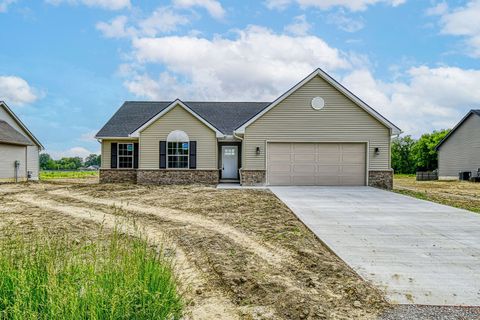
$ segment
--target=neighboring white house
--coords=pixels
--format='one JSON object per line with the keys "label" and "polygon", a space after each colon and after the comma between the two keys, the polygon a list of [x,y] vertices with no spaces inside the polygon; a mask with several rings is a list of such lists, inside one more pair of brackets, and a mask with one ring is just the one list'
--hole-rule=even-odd
{"label": "neighboring white house", "polygon": [[32,180],[38,180],[39,174],[39,152],[45,148],[38,140],[4,102],[0,100],[0,182],[10,182]]}

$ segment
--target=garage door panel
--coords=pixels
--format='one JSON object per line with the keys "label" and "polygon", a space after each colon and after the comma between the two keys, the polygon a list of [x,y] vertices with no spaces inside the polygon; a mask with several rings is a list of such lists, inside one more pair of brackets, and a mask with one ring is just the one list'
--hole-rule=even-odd
{"label": "garage door panel", "polygon": [[336,144],[317,144],[317,152],[321,154],[322,153],[328,154],[335,153],[339,153],[340,151],[340,145]]}
{"label": "garage door panel", "polygon": [[327,164],[337,165],[341,160],[341,155],[339,154],[318,154],[317,157],[317,163],[320,164],[324,164],[329,165]]}
{"label": "garage door panel", "polygon": [[357,143],[269,143],[268,148],[267,173],[268,179],[268,183],[272,185],[321,185],[325,186],[346,185],[352,186],[359,185],[365,185],[366,167],[366,148],[365,144]]}
{"label": "garage door panel", "polygon": [[291,144],[280,144],[276,143],[278,144],[269,144],[268,147],[269,154],[290,154],[291,150]]}
{"label": "garage door panel", "polygon": [[316,167],[314,163],[310,164],[306,164],[306,165],[299,164],[294,164],[292,167],[292,173],[297,174],[307,173],[310,174],[315,174],[316,170]]}
{"label": "garage door panel", "polygon": [[341,167],[337,165],[318,165],[317,167],[317,171],[318,175],[339,175],[341,172]]}
{"label": "garage door panel", "polygon": [[365,159],[363,154],[352,153],[350,154],[342,154],[341,159],[341,163],[344,165],[354,164],[363,165],[365,164]]}
{"label": "garage door panel", "polygon": [[315,154],[316,152],[316,145],[314,144],[300,144],[296,143],[298,144],[292,144],[293,146],[293,152],[296,153],[308,153]]}
{"label": "garage door panel", "polygon": [[296,162],[307,162],[311,163],[315,161],[316,157],[316,154],[314,153],[309,154],[299,153],[295,153],[293,156],[293,161]]}
{"label": "garage door panel", "polygon": [[316,181],[315,176],[309,175],[302,176],[300,175],[298,176],[293,176],[292,179],[292,184],[295,185],[316,185]]}
{"label": "garage door panel", "polygon": [[289,174],[291,171],[291,165],[289,164],[285,164],[279,163],[277,164],[271,164],[269,167],[269,172],[274,173],[282,173]]}
{"label": "garage door panel", "polygon": [[291,178],[289,174],[288,176],[282,175],[272,175],[269,179],[270,184],[275,185],[292,185]]}
{"label": "garage door panel", "polygon": [[316,179],[316,185],[323,186],[335,186],[340,185],[340,177],[338,176],[318,176],[314,178]]}
{"label": "garage door panel", "polygon": [[351,143],[353,144],[341,144],[342,152],[353,152],[360,153],[364,154],[365,150],[365,145],[363,144],[355,144]]}
{"label": "garage door panel", "polygon": [[273,154],[269,153],[268,155],[268,159],[269,163],[291,161],[292,155],[289,153],[277,154]]}

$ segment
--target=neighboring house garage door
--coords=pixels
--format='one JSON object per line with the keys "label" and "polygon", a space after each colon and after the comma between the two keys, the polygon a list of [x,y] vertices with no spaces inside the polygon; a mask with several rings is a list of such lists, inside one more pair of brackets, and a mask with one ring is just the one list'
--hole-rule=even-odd
{"label": "neighboring house garage door", "polygon": [[267,177],[269,185],[313,185],[336,186],[361,186],[365,185],[366,179],[366,144],[362,143],[268,143],[267,158]]}

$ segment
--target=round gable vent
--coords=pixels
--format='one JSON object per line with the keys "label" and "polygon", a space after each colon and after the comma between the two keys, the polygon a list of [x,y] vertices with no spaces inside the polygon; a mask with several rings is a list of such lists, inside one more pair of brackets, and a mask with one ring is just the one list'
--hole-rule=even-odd
{"label": "round gable vent", "polygon": [[319,97],[316,97],[312,99],[311,103],[311,107],[316,110],[320,110],[325,107],[325,102],[323,98]]}

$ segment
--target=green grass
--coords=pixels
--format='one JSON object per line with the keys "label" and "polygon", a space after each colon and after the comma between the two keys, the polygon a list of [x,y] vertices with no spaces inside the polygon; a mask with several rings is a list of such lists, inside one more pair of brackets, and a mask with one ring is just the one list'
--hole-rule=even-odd
{"label": "green grass", "polygon": [[0,240],[0,319],[181,319],[183,303],[177,288],[171,261],[156,250],[148,246],[146,240],[122,236],[114,231],[105,241],[85,242],[78,243],[65,236],[58,237],[51,234],[39,234],[27,237],[14,232]]}
{"label": "green grass", "polygon": [[57,179],[67,179],[69,178],[74,179],[85,178],[98,177],[99,174],[98,171],[40,171],[40,179],[42,180]]}

